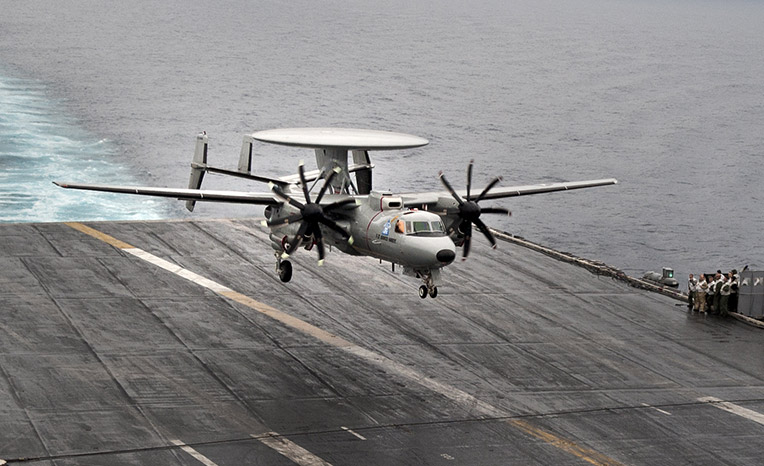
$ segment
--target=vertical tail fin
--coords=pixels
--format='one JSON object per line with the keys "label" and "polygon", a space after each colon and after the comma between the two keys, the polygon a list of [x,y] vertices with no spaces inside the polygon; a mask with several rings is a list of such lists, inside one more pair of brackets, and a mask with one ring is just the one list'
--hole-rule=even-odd
{"label": "vertical tail fin", "polygon": [[368,151],[363,151],[353,150],[352,152],[354,164],[361,165],[366,165],[370,168],[361,169],[356,171],[356,181],[359,194],[370,194],[372,187],[372,174],[371,163]]}
{"label": "vertical tail fin", "polygon": [[[197,134],[195,150],[191,166],[191,171],[188,189],[199,189],[201,186],[207,166],[208,144],[208,137],[205,132]],[[186,202],[186,207],[189,211],[193,211],[196,201],[190,200]]]}
{"label": "vertical tail fin", "polygon": [[251,174],[252,170],[252,166],[253,144],[255,140],[252,135],[244,136],[243,141],[238,167],[238,171],[241,173]]}

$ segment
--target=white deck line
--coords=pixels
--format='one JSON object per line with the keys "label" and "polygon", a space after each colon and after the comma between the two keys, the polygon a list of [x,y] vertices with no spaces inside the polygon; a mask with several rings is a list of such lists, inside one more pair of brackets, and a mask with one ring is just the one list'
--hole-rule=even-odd
{"label": "white deck line", "polygon": [[141,249],[135,248],[126,248],[122,250],[172,273],[217,293],[234,291],[229,288],[208,279],[189,270],[158,257]]}
{"label": "white deck line", "polygon": [[365,437],[350,429],[345,426],[341,426],[341,429],[353,435],[361,440],[367,440]]}
{"label": "white deck line", "polygon": [[289,459],[300,466],[332,466],[331,464],[286,438],[275,432],[268,432],[262,435],[258,435],[252,434],[252,437],[276,451],[283,456]]}
{"label": "white deck line", "polygon": [[179,440],[175,439],[176,440],[170,440],[171,443],[177,446],[182,450],[206,466],[219,466],[213,462],[203,455],[191,447],[187,445],[183,442]]}
{"label": "white deck line", "polygon": [[711,404],[711,405],[720,409],[737,415],[748,419],[758,423],[764,425],[764,414],[742,407],[733,403],[727,402],[715,397],[708,396],[699,398],[697,400],[702,402]]}

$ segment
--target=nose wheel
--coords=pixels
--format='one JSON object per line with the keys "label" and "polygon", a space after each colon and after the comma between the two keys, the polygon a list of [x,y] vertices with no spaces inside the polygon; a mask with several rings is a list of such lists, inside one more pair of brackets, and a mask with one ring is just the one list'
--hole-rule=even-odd
{"label": "nose wheel", "polygon": [[434,285],[429,287],[426,285],[421,285],[419,288],[419,294],[420,298],[425,299],[428,295],[432,298],[436,298],[438,294],[438,288]]}
{"label": "nose wheel", "polygon": [[438,293],[438,289],[435,283],[435,278],[433,275],[432,271],[429,271],[420,275],[424,279],[424,284],[420,286],[419,290],[419,294],[420,298],[425,299],[428,295],[432,298],[436,298]]}

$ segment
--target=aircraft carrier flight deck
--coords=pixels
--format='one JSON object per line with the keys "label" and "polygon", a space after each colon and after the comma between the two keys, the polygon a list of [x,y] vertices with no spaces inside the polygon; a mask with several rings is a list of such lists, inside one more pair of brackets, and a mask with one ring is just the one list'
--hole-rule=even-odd
{"label": "aircraft carrier flight deck", "polygon": [[764,452],[764,330],[733,320],[691,313],[676,299],[639,289],[506,241],[492,251],[482,237],[474,241],[470,259],[445,268],[438,298],[419,299],[418,282],[373,259],[330,252],[323,267],[316,266],[316,252],[296,252],[292,282],[282,283],[274,271],[275,259],[265,230],[257,219],[138,222],[103,222],[0,225],[0,464],[69,465],[536,465],[761,465]]}

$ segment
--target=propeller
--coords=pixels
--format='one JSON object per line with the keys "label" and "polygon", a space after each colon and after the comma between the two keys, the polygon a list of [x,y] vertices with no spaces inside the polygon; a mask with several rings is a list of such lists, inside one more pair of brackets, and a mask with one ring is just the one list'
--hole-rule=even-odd
{"label": "propeller", "polygon": [[355,203],[355,199],[346,199],[322,206],[320,203],[334,176],[341,171],[339,167],[332,170],[326,179],[317,196],[315,202],[311,201],[304,172],[304,165],[301,161],[298,170],[302,189],[306,203],[299,202],[288,194],[278,185],[271,183],[270,187],[274,194],[299,210],[299,212],[266,224],[270,227],[301,222],[294,240],[289,242],[285,252],[288,257],[301,245],[303,238],[307,235],[312,235],[316,245],[319,257],[319,265],[323,264],[325,253],[322,230],[319,225],[323,225],[337,232],[352,245],[353,237],[348,233],[333,220],[325,215],[327,213],[351,203]]}
{"label": "propeller", "polygon": [[474,200],[471,194],[472,172],[474,160],[470,160],[467,172],[467,193],[466,198],[462,198],[454,189],[447,180],[442,172],[439,173],[440,180],[448,190],[458,204],[457,208],[447,209],[446,214],[452,215],[456,214],[461,220],[458,226],[459,229],[465,236],[463,247],[463,260],[467,258],[470,248],[473,224],[482,232],[491,244],[493,248],[496,248],[496,241],[489,229],[480,218],[482,213],[511,215],[510,211],[504,208],[498,207],[489,207],[481,208],[478,204],[498,182],[502,180],[500,176],[493,179]]}

